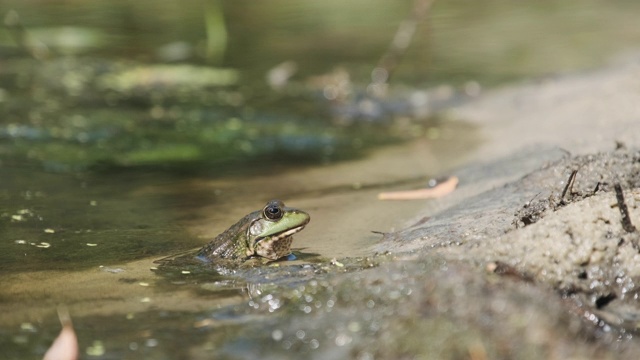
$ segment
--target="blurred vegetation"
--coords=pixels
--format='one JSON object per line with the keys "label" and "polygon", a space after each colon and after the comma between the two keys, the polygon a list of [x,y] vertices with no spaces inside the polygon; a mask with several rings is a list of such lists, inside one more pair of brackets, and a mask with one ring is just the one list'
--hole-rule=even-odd
{"label": "blurred vegetation", "polygon": [[622,0],[609,2],[587,0],[576,4],[558,0],[516,2],[503,0],[435,2],[418,27],[390,80],[384,97],[367,90],[374,68],[387,51],[400,24],[412,15],[412,8],[422,0],[390,2],[379,0],[304,2],[285,0],[258,2],[246,0],[170,1],[92,0],[61,2],[34,0],[6,0],[5,28],[0,33],[0,161],[35,161],[52,170],[63,171],[101,166],[135,167],[148,166],[194,168],[253,163],[326,162],[359,155],[371,147],[425,135],[436,123],[432,119],[439,109],[476,95],[484,88],[511,81],[597,66],[614,53],[637,46],[640,28],[635,25],[640,3]]}

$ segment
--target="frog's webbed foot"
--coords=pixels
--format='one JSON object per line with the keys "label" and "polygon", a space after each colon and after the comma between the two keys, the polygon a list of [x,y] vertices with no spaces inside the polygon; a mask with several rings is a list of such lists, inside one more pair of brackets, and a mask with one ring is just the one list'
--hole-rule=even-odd
{"label": "frog's webbed foot", "polygon": [[252,256],[247,259],[242,263],[241,267],[247,268],[254,267],[263,266],[273,261],[273,260],[258,256]]}
{"label": "frog's webbed foot", "polygon": [[295,255],[289,254],[275,260],[266,258],[261,256],[254,256],[247,258],[241,266],[246,268],[253,267],[264,266],[281,262],[291,260],[293,255],[293,259],[295,259]]}

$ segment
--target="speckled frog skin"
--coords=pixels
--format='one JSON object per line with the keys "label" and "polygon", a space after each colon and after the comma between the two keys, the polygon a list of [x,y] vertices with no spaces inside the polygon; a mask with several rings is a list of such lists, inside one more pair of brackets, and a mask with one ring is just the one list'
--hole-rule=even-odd
{"label": "speckled frog skin", "polygon": [[286,207],[282,201],[272,200],[267,203],[262,210],[255,211],[247,215],[199,250],[197,256],[209,260],[224,259],[242,262],[252,257],[259,257],[269,260],[276,260],[290,254],[290,248],[292,241],[292,235],[302,230],[310,220],[310,216],[305,212],[297,209]]}

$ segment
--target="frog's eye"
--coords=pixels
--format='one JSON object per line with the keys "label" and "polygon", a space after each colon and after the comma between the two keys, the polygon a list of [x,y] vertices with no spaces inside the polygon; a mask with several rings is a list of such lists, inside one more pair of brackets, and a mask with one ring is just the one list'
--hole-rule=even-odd
{"label": "frog's eye", "polygon": [[282,208],[274,204],[270,204],[264,208],[264,216],[267,218],[271,220],[277,220],[281,218],[282,218],[283,214]]}

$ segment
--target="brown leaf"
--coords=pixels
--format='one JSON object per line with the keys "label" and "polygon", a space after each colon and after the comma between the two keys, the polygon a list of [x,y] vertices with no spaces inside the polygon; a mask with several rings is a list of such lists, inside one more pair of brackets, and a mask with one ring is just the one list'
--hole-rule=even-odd
{"label": "brown leaf", "polygon": [[62,307],[58,309],[58,315],[62,325],[62,329],[59,335],[45,354],[43,360],[77,360],[79,355],[78,342],[71,320],[70,316],[66,308]]}
{"label": "brown leaf", "polygon": [[457,177],[453,176],[445,181],[440,183],[433,187],[429,188],[414,190],[403,191],[385,192],[378,194],[378,200],[402,200],[423,199],[440,198],[454,191],[459,181]]}

